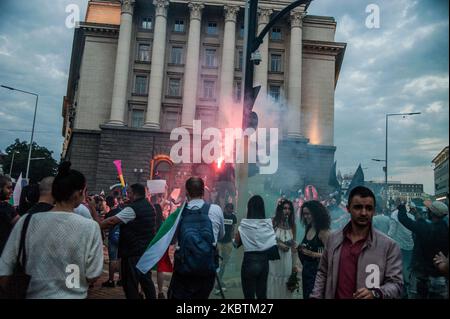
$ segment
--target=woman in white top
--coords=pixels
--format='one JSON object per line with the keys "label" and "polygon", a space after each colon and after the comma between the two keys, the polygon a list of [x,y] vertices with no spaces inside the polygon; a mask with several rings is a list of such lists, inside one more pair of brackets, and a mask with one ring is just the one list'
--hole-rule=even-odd
{"label": "woman in white top", "polygon": [[296,233],[295,216],[292,202],[286,199],[283,199],[278,203],[275,216],[273,219],[273,226],[275,231],[277,244],[280,256],[280,259],[271,261],[269,263],[268,287],[267,296],[268,299],[289,299],[293,297],[293,291],[288,290],[286,283],[293,272],[298,272],[299,268],[299,261],[296,250]]}
{"label": "woman in white top", "polygon": [[234,240],[235,247],[244,246],[244,256],[241,271],[241,279],[242,287],[245,299],[261,299],[267,299],[267,280],[269,265],[268,249],[276,245],[275,234],[273,228],[271,219],[265,219],[265,213],[264,202],[261,196],[256,195],[249,199],[248,205],[247,218],[242,219]]}
{"label": "woman in white top", "polygon": [[[27,292],[27,298],[38,299],[52,298],[57,299],[77,299],[86,298],[89,284],[93,282],[102,274],[103,266],[103,247],[99,225],[95,221],[87,219],[72,212],[84,199],[86,180],[82,173],[70,169],[70,162],[64,162],[60,166],[52,186],[52,194],[56,202],[55,208],[48,212],[37,213],[32,215],[26,234],[25,244],[27,257],[25,268],[26,273],[32,277]],[[0,276],[11,275],[17,259],[22,227],[26,216],[25,214],[15,226],[7,243],[0,259]]]}

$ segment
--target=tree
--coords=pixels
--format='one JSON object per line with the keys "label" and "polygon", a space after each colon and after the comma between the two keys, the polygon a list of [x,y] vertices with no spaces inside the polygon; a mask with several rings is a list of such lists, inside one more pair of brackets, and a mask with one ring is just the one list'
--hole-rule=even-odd
{"label": "tree", "polygon": [[[43,178],[49,176],[53,176],[56,174],[58,165],[56,161],[52,156],[53,152],[42,146],[40,146],[34,141],[31,156],[29,175],[30,180],[37,182]],[[21,172],[23,177],[25,177],[27,166],[29,147],[29,143],[25,141],[21,141],[17,138],[14,143],[8,146],[5,151],[7,154],[4,159],[4,173],[9,174],[11,164],[13,164],[12,175],[13,178],[18,178]],[[12,163],[13,154],[15,151],[14,162]]]}

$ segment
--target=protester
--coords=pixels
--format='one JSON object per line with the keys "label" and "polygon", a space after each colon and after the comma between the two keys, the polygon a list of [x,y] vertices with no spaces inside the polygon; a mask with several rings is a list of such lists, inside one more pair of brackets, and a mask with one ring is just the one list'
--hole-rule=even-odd
{"label": "protester", "polygon": [[208,298],[214,286],[214,282],[218,265],[216,246],[218,240],[224,236],[224,219],[222,211],[220,207],[214,204],[208,204],[203,201],[204,191],[204,183],[202,179],[198,177],[191,177],[186,182],[186,191],[189,202],[181,213],[181,220],[178,226],[178,234],[177,236],[178,246],[175,252],[174,270],[169,288],[168,299],[204,299]]}
{"label": "protester", "polygon": [[415,221],[407,216],[405,204],[398,206],[398,220],[408,229],[413,233],[416,238],[412,256],[411,265],[410,285],[408,293],[408,298],[413,299],[448,299],[448,283],[446,279],[434,265],[433,260],[436,254],[443,252],[447,257],[449,249],[449,233],[448,226],[443,219],[448,213],[448,207],[443,203],[435,200],[428,208],[428,217],[431,223],[421,219]]}
{"label": "protester", "polygon": [[244,250],[244,255],[241,270],[241,280],[244,297],[246,299],[267,299],[267,282],[269,270],[269,259],[268,250],[276,245],[276,236],[273,227],[272,219],[266,219],[264,201],[258,194],[250,198],[247,205],[247,219],[242,219],[234,240],[234,244],[236,248],[243,244]]}
{"label": "protester", "polygon": [[18,220],[20,216],[17,213],[13,206],[8,203],[13,194],[13,190],[12,183],[10,178],[6,176],[0,175],[0,257],[4,247],[12,230],[14,225]]}
{"label": "protester", "polygon": [[27,213],[31,214],[39,212],[46,212],[51,210],[54,206],[55,201],[52,194],[52,185],[55,178],[50,176],[42,179],[39,184],[39,197],[38,202],[27,211]]}
{"label": "protester", "polygon": [[[398,209],[391,213],[390,221],[389,230],[387,235],[395,241],[400,247],[401,252],[402,256],[403,274],[404,285],[403,298],[407,297],[407,293],[409,285],[410,271],[410,267],[414,243],[413,239],[412,232],[400,223],[398,217]],[[415,215],[416,213],[415,206],[412,202],[410,205],[411,208],[410,213],[406,213],[411,220],[415,220]]]}
{"label": "protester", "polygon": [[[59,167],[58,173],[52,184],[52,195],[56,202],[55,207],[50,211],[32,215],[25,237],[27,258],[25,268],[26,273],[31,276],[26,297],[42,299],[54,298],[61,299],[75,299],[87,297],[88,283],[93,282],[102,274],[103,266],[103,251],[100,230],[97,223],[74,214],[73,210],[83,201],[86,184],[86,180],[82,173],[75,170],[70,169],[70,162],[63,162]],[[16,264],[22,228],[28,213],[21,218],[12,232],[0,260],[0,276],[11,275]],[[77,273],[76,278],[70,280],[70,273]]]}
{"label": "protester", "polygon": [[[401,254],[399,246],[389,238],[372,227],[372,220],[376,204],[375,196],[371,190],[362,186],[357,186],[350,191],[347,208],[352,220],[345,226],[343,230],[331,233],[325,246],[316,277],[315,286],[310,297],[320,299],[378,299],[397,298],[401,296],[403,283]],[[373,279],[379,283],[379,287],[372,286]]]}
{"label": "protester", "polygon": [[[158,299],[165,299],[166,297],[163,292],[165,276],[164,278],[165,273],[173,273],[173,266],[170,259],[169,252],[169,247],[160,260],[157,265],[157,281],[158,295]],[[152,196],[151,202],[155,209],[156,215],[156,227],[158,231],[168,215],[165,215],[163,211],[171,208],[167,207],[171,204],[162,196]],[[161,205],[163,202],[164,208]]]}
{"label": "protester", "polygon": [[117,214],[104,220],[101,225],[103,229],[112,228],[120,223],[120,231],[118,257],[121,258],[121,265],[122,285],[127,299],[140,299],[139,288],[140,284],[147,299],[156,299],[156,294],[155,287],[151,275],[151,270],[146,274],[140,273],[136,268],[136,264],[145,251],[148,245],[156,234],[156,214],[154,208],[145,198],[146,192],[144,186],[138,183],[130,186],[128,194],[131,203]]}
{"label": "protester", "polygon": [[377,209],[375,213],[376,213],[372,220],[373,227],[377,230],[388,236],[389,229],[390,225],[390,218],[389,216],[385,214],[385,212],[380,209],[380,210]]}
{"label": "protester", "polygon": [[[120,275],[120,261],[118,258],[118,250],[120,231],[120,225],[118,224],[112,228],[108,230],[108,245],[109,267],[109,275],[108,280],[102,283],[102,287],[107,287],[111,288],[115,287],[114,275],[117,271],[119,274],[119,279],[117,283],[118,287],[122,285]],[[118,202],[116,198],[112,196],[106,197],[106,204],[109,208],[109,212],[105,214],[105,218],[109,218],[114,216],[118,214],[121,210],[118,206]]]}
{"label": "protester", "polygon": [[302,264],[302,274],[303,296],[304,299],[308,299],[313,289],[316,275],[321,257],[330,232],[330,216],[326,208],[319,201],[309,201],[302,204],[300,217],[303,224],[305,225],[306,229],[305,235],[301,243],[298,247],[299,258]]}
{"label": "protester", "polygon": [[[218,251],[220,258],[220,269],[218,275],[218,279],[223,292],[227,290],[222,280],[223,276],[225,272],[226,266],[230,258],[233,247],[232,240],[234,236],[234,227],[237,222],[237,218],[234,212],[234,205],[231,203],[226,203],[224,210],[224,214],[225,234],[223,238],[218,242]],[[220,292],[219,287],[217,284],[215,294],[219,294]]]}
{"label": "protester", "polygon": [[293,297],[293,292],[288,289],[286,284],[293,272],[298,272],[299,268],[299,262],[297,253],[295,216],[292,201],[283,198],[277,205],[275,216],[273,219],[273,227],[275,231],[277,244],[279,252],[280,258],[279,260],[271,260],[269,263],[269,268],[267,298],[272,299],[288,299]]}
{"label": "protester", "polygon": [[40,194],[39,193],[39,185],[35,184],[30,184],[23,187],[23,188],[20,195],[18,210],[19,215],[22,216],[32,207],[36,204],[38,203]]}

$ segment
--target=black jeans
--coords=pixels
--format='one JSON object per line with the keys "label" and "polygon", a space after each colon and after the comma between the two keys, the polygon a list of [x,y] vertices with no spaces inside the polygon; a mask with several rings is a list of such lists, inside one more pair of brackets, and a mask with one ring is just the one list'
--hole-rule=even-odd
{"label": "black jeans", "polygon": [[174,270],[168,292],[168,299],[208,299],[214,286],[214,282],[216,278],[215,274],[205,276],[201,276],[183,275],[178,273]]}
{"label": "black jeans", "polygon": [[266,253],[258,252],[245,252],[244,255],[241,271],[241,280],[244,297],[246,299],[255,299],[255,295],[257,299],[267,299],[267,281],[269,269],[269,262]]}
{"label": "black jeans", "polygon": [[309,299],[309,297],[313,290],[315,282],[316,275],[318,270],[319,263],[316,261],[303,260],[302,277],[303,299]]}
{"label": "black jeans", "polygon": [[121,257],[121,276],[123,288],[126,298],[127,299],[141,299],[138,286],[140,284],[145,295],[146,299],[156,299],[156,292],[154,284],[151,275],[151,271],[144,275],[138,269],[137,271],[136,265],[140,258],[139,256],[133,256],[129,257]]}

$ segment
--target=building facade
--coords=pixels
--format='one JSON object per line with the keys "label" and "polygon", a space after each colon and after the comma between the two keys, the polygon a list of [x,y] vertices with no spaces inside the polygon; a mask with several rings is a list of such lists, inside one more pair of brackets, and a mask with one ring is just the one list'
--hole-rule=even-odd
{"label": "building facade", "polygon": [[[168,181],[170,187],[180,187],[189,174],[206,176],[212,184],[216,176],[210,164],[174,164],[170,156],[170,149],[176,141],[170,141],[170,132],[178,126],[192,130],[193,120],[201,120],[202,127],[239,127],[242,119],[241,97],[243,77],[244,1],[128,0],[89,1],[86,19],[75,30],[67,93],[64,99],[62,111],[64,122],[62,133],[65,138],[62,159],[71,160],[74,168],[80,169],[87,177],[90,191],[106,190],[118,180],[112,161],[122,159],[125,179],[129,183],[144,181],[157,174]],[[320,192],[327,192],[329,172],[334,160],[334,95],[346,45],[334,41],[336,22],[334,18],[308,15],[305,7],[299,7],[271,29],[259,49],[262,60],[255,68],[255,85],[262,86],[254,107],[260,119],[260,127],[279,127],[279,170],[271,177],[273,189],[285,186],[299,188],[309,184],[315,185]],[[268,1],[260,0],[258,12],[258,31],[269,22],[272,15],[284,8],[290,1]]]}
{"label": "building facade", "polygon": [[449,146],[447,146],[431,161],[434,165],[435,197],[439,200],[448,201],[449,197]]}

